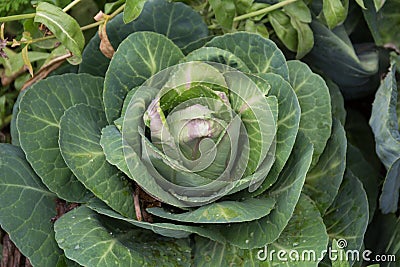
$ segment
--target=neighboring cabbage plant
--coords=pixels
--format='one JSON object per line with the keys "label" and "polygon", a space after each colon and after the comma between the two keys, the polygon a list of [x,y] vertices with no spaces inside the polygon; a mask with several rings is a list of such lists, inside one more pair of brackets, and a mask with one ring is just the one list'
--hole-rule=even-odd
{"label": "neighboring cabbage plant", "polygon": [[[267,266],[273,264],[287,266],[287,262],[268,253],[272,250],[297,251],[297,258],[286,256],[291,266],[317,266],[330,239],[353,237],[346,242],[348,249],[361,249],[368,220],[368,202],[362,185],[350,171],[345,174],[346,138],[340,121],[333,118],[339,107],[332,109],[329,90],[324,80],[299,61],[288,61],[273,42],[255,34],[240,32],[211,38],[207,38],[207,28],[198,15],[185,5],[160,1],[147,1],[139,20],[119,28],[127,36],[123,40],[110,38],[118,48],[110,62],[99,54],[97,36],[92,40],[85,52],[79,74],[67,74],[50,77],[33,85],[20,98],[14,112],[13,145],[0,145],[0,223],[23,253],[36,266],[70,265],[74,262],[87,266]],[[56,204],[62,201],[80,203],[77,208],[57,217]],[[303,259],[299,256],[306,250],[314,250],[316,257]],[[145,30],[137,25],[147,25]]]}
{"label": "neighboring cabbage plant", "polygon": [[380,197],[380,207],[383,213],[394,213],[398,210],[399,204],[400,177],[399,173],[400,167],[400,145],[399,118],[398,85],[396,78],[397,68],[399,57],[393,54],[390,68],[385,78],[381,81],[381,85],[376,93],[371,116],[369,123],[373,131],[376,143],[376,152],[385,167],[387,172]]}

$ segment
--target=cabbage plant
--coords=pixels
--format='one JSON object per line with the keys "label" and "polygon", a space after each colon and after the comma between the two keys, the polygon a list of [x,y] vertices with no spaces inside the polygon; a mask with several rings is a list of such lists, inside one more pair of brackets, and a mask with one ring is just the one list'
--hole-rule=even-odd
{"label": "cabbage plant", "polygon": [[[110,41],[119,47],[111,60],[102,57],[97,47],[100,39],[96,36],[85,50],[80,72],[53,76],[36,83],[20,96],[19,103],[15,108],[12,132],[14,145],[2,144],[0,152],[0,201],[0,224],[34,266],[79,265],[88,266],[270,266],[274,264],[296,266],[317,266],[330,239],[352,236],[346,243],[349,249],[361,249],[368,218],[368,203],[362,184],[349,170],[345,175],[346,138],[341,122],[335,118],[340,107],[332,106],[330,92],[335,90],[301,61],[287,61],[275,43],[256,34],[240,32],[207,38],[207,28],[198,15],[182,3],[168,3],[160,0],[147,2],[138,21],[120,28],[119,40],[110,34]],[[267,251],[296,249],[298,257],[284,259],[271,256]],[[317,257],[301,260],[299,256],[304,250],[313,250]],[[69,203],[79,206],[66,213],[58,211]],[[161,10],[163,15],[158,18],[154,15]],[[342,205],[351,194],[351,200]],[[188,14],[182,18],[175,14]]]}
{"label": "cabbage plant", "polygon": [[382,192],[380,196],[380,208],[384,214],[396,212],[398,208],[399,192],[400,185],[398,171],[400,165],[399,140],[400,139],[398,121],[398,84],[396,79],[398,56],[392,54],[391,63],[388,73],[382,81],[376,93],[373,105],[371,116],[369,123],[374,134],[376,145],[376,152],[385,167],[387,171],[386,177],[383,184]]}

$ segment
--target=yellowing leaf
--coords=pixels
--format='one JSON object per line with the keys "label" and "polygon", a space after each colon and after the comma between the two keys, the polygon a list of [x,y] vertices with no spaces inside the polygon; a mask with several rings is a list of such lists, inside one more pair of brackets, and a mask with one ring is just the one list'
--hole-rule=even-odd
{"label": "yellowing leaf", "polygon": [[32,77],[34,76],[33,73],[33,68],[31,63],[29,59],[28,53],[28,49],[29,45],[28,43],[22,50],[22,56],[25,67],[27,68],[29,72]]}

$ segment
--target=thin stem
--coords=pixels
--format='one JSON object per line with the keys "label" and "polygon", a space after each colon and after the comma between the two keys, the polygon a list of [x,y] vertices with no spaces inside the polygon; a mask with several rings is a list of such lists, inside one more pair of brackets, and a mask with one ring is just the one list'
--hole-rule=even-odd
{"label": "thin stem", "polygon": [[109,19],[113,18],[114,17],[120,13],[124,10],[126,4],[124,4],[122,5],[110,15]]}
{"label": "thin stem", "polygon": [[[34,43],[47,40],[55,38],[55,36],[53,35],[49,35],[51,36],[47,36],[43,37],[30,40],[24,41],[20,41],[19,43],[21,44]],[[7,44],[8,45],[12,45],[13,43],[12,41],[8,41]]]}
{"label": "thin stem", "polygon": [[83,31],[94,28],[104,23],[104,21],[97,21],[99,22],[92,23],[81,27],[80,29]]}
{"label": "thin stem", "polygon": [[67,5],[63,10],[65,12],[69,11],[69,10],[81,1],[82,0],[74,0],[74,1]]}
{"label": "thin stem", "polygon": [[25,14],[15,15],[4,17],[0,17],[0,22],[6,22],[20,20],[34,18],[36,14],[37,13],[28,13],[30,14]]}
{"label": "thin stem", "polygon": [[[81,27],[82,32],[83,31],[94,28],[104,23],[104,20],[102,20],[100,21],[86,25]],[[124,4],[121,6],[110,15],[109,16],[108,15],[106,20],[110,20],[111,19],[120,13],[124,10],[125,4]]]}
{"label": "thin stem", "polygon": [[0,27],[0,40],[5,40],[4,33],[5,23],[2,23]]}
{"label": "thin stem", "polygon": [[238,21],[261,15],[266,14],[270,12],[280,8],[297,1],[298,0],[286,0],[273,5],[272,5],[262,9],[252,12],[242,15],[235,17],[233,21]]}

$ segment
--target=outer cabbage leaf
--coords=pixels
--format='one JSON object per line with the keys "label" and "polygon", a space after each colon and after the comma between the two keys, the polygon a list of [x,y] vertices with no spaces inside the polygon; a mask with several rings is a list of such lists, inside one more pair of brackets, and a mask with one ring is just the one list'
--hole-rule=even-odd
{"label": "outer cabbage leaf", "polygon": [[202,47],[195,50],[188,54],[184,59],[185,62],[194,61],[204,61],[220,63],[226,65],[227,65],[240,71],[246,72],[250,72],[249,68],[246,65],[243,61],[232,53],[228,51],[219,48],[213,47]]}
{"label": "outer cabbage leaf", "polygon": [[331,106],[329,90],[324,80],[318,75],[312,72],[310,68],[305,64],[299,61],[289,61],[288,63],[290,83],[292,86],[298,98],[301,109],[300,125],[299,127],[313,145],[314,147],[312,166],[315,166],[326,145],[327,140],[330,137],[332,124]]}
{"label": "outer cabbage leaf", "polygon": [[124,147],[125,145],[127,150],[129,144],[123,143],[122,135],[121,132],[117,128],[117,126],[109,125],[102,129],[102,133],[100,141],[100,145],[102,146],[107,161],[111,164],[117,167],[128,176],[132,178],[125,160],[124,155]]}
{"label": "outer cabbage leaf", "polygon": [[124,217],[112,210],[103,203],[97,200],[93,200],[88,203],[88,207],[93,210],[100,214],[105,215],[109,217],[122,220],[131,224],[135,226],[150,230],[157,234],[168,237],[180,238],[184,238],[189,237],[190,234],[194,233],[212,240],[220,242],[225,242],[225,238],[217,231],[213,229],[207,229],[203,227],[194,225],[183,225],[175,223],[167,222],[157,222],[153,223],[141,221],[135,219],[131,219]]}
{"label": "outer cabbage leaf", "polygon": [[60,123],[60,118],[68,108],[76,104],[83,103],[102,110],[102,97],[103,79],[86,74],[66,74],[62,76],[52,77],[45,80],[41,81],[30,87],[21,99],[19,106],[19,111],[16,124],[19,135],[19,140],[22,148],[26,154],[27,160],[49,189],[60,197],[66,200],[75,202],[84,201],[88,196],[86,188],[75,178],[61,156],[58,140]]}
{"label": "outer cabbage leaf", "polygon": [[100,215],[86,207],[82,206],[66,214],[55,223],[56,240],[67,256],[82,265],[87,266],[142,266],[145,264],[151,265],[176,266],[190,266],[190,248],[188,239],[175,239],[163,237],[155,235],[148,231],[133,226],[125,222]]}
{"label": "outer cabbage leaf", "polygon": [[80,104],[72,107],[67,110],[62,117],[60,123],[60,137],[59,142],[62,155],[68,166],[78,179],[83,184],[94,194],[115,210],[128,217],[134,217],[134,211],[131,186],[118,169],[108,163],[105,158],[100,142],[101,129],[106,125],[106,119],[103,111],[88,106],[84,104]]}
{"label": "outer cabbage leaf", "polygon": [[323,219],[327,229],[330,239],[344,239],[347,243],[346,250],[360,250],[363,244],[364,236],[368,223],[369,214],[368,211],[368,202],[366,194],[362,184],[350,171],[346,171],[343,181],[335,200],[326,212]]}
{"label": "outer cabbage leaf", "polygon": [[12,119],[10,123],[10,129],[11,139],[11,143],[15,146],[20,146],[19,137],[19,135],[16,123],[17,123],[17,116],[19,112],[19,105],[21,100],[23,96],[27,90],[24,90],[20,92],[17,99],[14,104],[12,114]]}
{"label": "outer cabbage leaf", "polygon": [[226,201],[216,202],[197,208],[196,210],[184,212],[179,214],[173,214],[160,208],[151,208],[147,209],[148,212],[159,217],[172,220],[179,222],[206,223],[233,223],[257,220],[269,214],[274,207],[275,201],[273,198],[269,199],[258,198],[251,198],[240,201]]}
{"label": "outer cabbage leaf", "polygon": [[332,114],[333,118],[335,118],[340,121],[340,122],[343,126],[345,125],[346,117],[346,110],[344,106],[344,100],[339,88],[334,82],[329,79],[325,79],[327,86],[328,86],[331,100]]}
{"label": "outer cabbage leaf", "polygon": [[[291,155],[277,182],[269,190],[258,197],[263,198],[275,198],[276,202],[275,207],[270,214],[256,221],[237,224],[231,224],[227,226],[220,226],[220,231],[225,237],[228,242],[241,248],[258,248],[270,243],[277,239],[289,221],[298,200],[300,196],[301,190],[304,184],[305,176],[309,168],[313,151],[312,146],[303,134],[299,133],[297,136],[296,142]],[[253,233],[253,237],[249,239],[250,233]]]}
{"label": "outer cabbage leaf", "polygon": [[23,152],[20,148],[6,144],[0,144],[0,170],[1,174],[0,191],[0,201],[2,204],[0,208],[0,224],[3,229],[9,233],[11,239],[25,256],[29,258],[30,262],[34,265],[41,266],[55,266],[63,255],[54,238],[53,226],[50,219],[56,215],[56,195],[48,191],[48,190],[31,168],[29,164],[26,160]]}
{"label": "outer cabbage leaf", "polygon": [[[281,51],[277,47],[275,43],[258,35],[244,32],[241,32],[233,34],[227,34],[213,38],[213,39],[205,45],[208,47],[217,47],[229,51],[242,60],[253,73],[266,73],[270,72],[278,74],[287,80],[288,80],[288,71],[285,58]],[[268,58],[268,61],[263,59]]]}
{"label": "outer cabbage leaf", "polygon": [[[232,245],[215,242],[204,238],[195,237],[194,262],[195,266],[228,266],[232,265],[237,266],[302,266],[306,267],[318,265],[318,261],[298,261],[294,262],[288,261],[280,261],[275,253],[273,259],[269,258],[269,253],[273,250],[277,251],[283,250],[289,253],[290,250],[296,250],[300,256],[304,250],[313,250],[318,257],[326,247],[328,243],[328,238],[324,224],[318,210],[313,203],[307,196],[302,194],[297,204],[292,217],[286,227],[277,240],[263,248],[258,248],[250,250],[238,248]],[[255,235],[251,231],[247,237],[250,241]],[[305,230],[299,231],[299,224]],[[285,258],[289,259],[287,253]]]}
{"label": "outer cabbage leaf", "polygon": [[[123,14],[119,14],[114,19],[107,23],[107,35],[114,49],[117,50],[121,42],[132,33],[142,31],[150,31],[159,33],[165,35],[181,48],[187,47],[185,51],[190,52],[189,45],[202,39],[201,46],[205,43],[208,33],[208,29],[201,16],[183,3],[173,3],[163,0],[147,0],[139,17],[134,21],[127,24],[123,23]],[[96,34],[87,45],[82,54],[83,60],[79,67],[79,72],[88,73],[99,76],[105,76],[110,60],[104,56],[99,49],[100,41],[98,34]]]}
{"label": "outer cabbage leaf", "polygon": [[331,137],[328,141],[324,151],[321,156],[318,162],[307,174],[305,185],[303,191],[313,199],[321,214],[324,214],[334,200],[336,196],[343,178],[346,166],[346,161],[345,163],[347,145],[345,133],[342,125],[336,120],[334,120]]}

